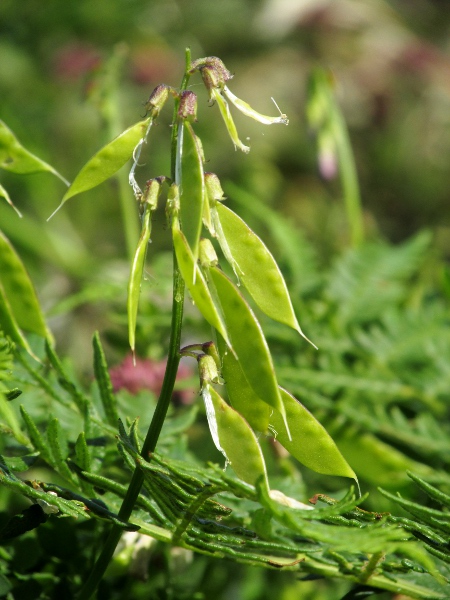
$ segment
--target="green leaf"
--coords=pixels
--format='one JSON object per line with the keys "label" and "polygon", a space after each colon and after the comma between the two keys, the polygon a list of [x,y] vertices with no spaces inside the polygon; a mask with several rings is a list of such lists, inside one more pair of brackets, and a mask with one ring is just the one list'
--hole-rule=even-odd
{"label": "green leaf", "polygon": [[[91,454],[87,445],[85,433],[81,432],[78,437],[75,444],[75,458],[77,466],[83,471],[89,472],[91,469]],[[79,477],[80,484],[83,491],[86,495],[91,497],[95,497],[95,491],[92,485],[90,484],[81,477]]]}
{"label": "green leaf", "polygon": [[32,443],[36,450],[38,450],[43,460],[45,460],[49,465],[53,465],[52,457],[47,443],[42,435],[39,431],[31,417],[25,409],[23,405],[20,405],[20,410],[25,423],[26,428],[28,432],[29,437]]}
{"label": "green leaf", "polygon": [[224,317],[227,332],[234,352],[249,384],[259,398],[280,413],[288,431],[288,425],[285,419],[285,411],[278,386],[270,351],[260,325],[249,305],[231,281],[220,269],[214,267],[209,269],[208,273],[217,295]]}
{"label": "green leaf", "polygon": [[[228,335],[227,330],[222,317],[212,297],[202,272],[198,267],[188,243],[184,235],[179,228],[178,221],[174,219],[172,231],[173,231],[173,241],[176,255],[180,271],[194,302],[201,313],[211,326],[215,328],[222,336],[230,347],[231,345]],[[197,272],[194,278],[194,271]]]}
{"label": "green leaf", "polygon": [[271,318],[292,327],[307,339],[302,331],[295,315],[287,287],[282,274],[274,258],[262,241],[246,224],[239,216],[218,201],[213,210],[213,220],[216,233],[224,255],[230,263],[237,277],[245,286],[255,302],[263,312]]}
{"label": "green leaf", "polygon": [[49,423],[47,427],[47,438],[53,459],[52,463],[61,476],[62,476],[72,483],[75,481],[73,475],[68,466],[66,460],[67,457],[63,456],[63,452],[61,447],[62,433],[61,427],[57,418],[53,418]]}
{"label": "green leaf", "polygon": [[47,171],[52,173],[69,185],[67,181],[52,167],[48,164],[31,153],[22,146],[13,133],[4,122],[0,120],[0,168],[14,172],[18,174],[24,174],[42,171]]}
{"label": "green leaf", "polygon": [[107,420],[112,426],[117,427],[118,419],[119,419],[117,407],[117,402],[109,374],[108,368],[98,332],[96,332],[93,338],[94,360],[94,371],[97,384],[100,392],[100,396]]}
{"label": "green leaf", "polygon": [[280,388],[282,400],[285,408],[287,420],[292,437],[292,442],[286,435],[281,417],[275,412],[271,415],[270,422],[276,432],[275,439],[285,447],[296,459],[309,468],[319,473],[353,478],[357,482],[357,477],[340,452],[335,443],[325,429],[303,405],[284,389]]}
{"label": "green leaf", "polygon": [[85,436],[84,432],[81,432],[78,437],[75,444],[75,452],[77,465],[84,471],[90,472],[91,467],[91,455],[89,449],[87,445]]}
{"label": "green leaf", "polygon": [[241,415],[224,401],[211,385],[208,385],[202,393],[206,406],[210,429],[216,428],[220,449],[223,452],[237,476],[250,485],[256,485],[257,481],[261,479],[264,485],[268,486],[266,468],[262,452],[255,435],[249,425]]}
{"label": "green leaf", "polygon": [[3,457],[4,464],[12,471],[17,472],[25,472],[29,470],[36,461],[39,456],[39,453],[35,453],[31,454],[25,455],[18,457]]}
{"label": "green leaf", "polygon": [[145,137],[152,120],[152,116],[133,125],[123,132],[113,140],[104,146],[85,164],[77,175],[64,196],[57,210],[69,199],[74,196],[95,187],[111,177],[132,157],[134,149],[141,139]]}
{"label": "green leaf", "polygon": [[206,194],[204,178],[202,152],[199,142],[189,122],[183,122],[179,127],[178,133],[177,160],[177,182],[180,192],[180,205],[179,216],[182,230],[191,250],[196,263],[198,256],[198,247],[202,225],[202,219]]}
{"label": "green leaf", "polygon": [[0,231],[0,281],[18,327],[45,337],[50,335],[35,291],[28,274],[22,262],[7,238]]}
{"label": "green leaf", "polygon": [[255,432],[266,433],[269,423],[269,418],[272,411],[270,406],[261,400],[249,384],[241,367],[240,363],[226,346],[221,337],[217,335],[217,346],[220,354],[221,362],[221,373],[224,380],[229,400],[231,404],[247,421]]}

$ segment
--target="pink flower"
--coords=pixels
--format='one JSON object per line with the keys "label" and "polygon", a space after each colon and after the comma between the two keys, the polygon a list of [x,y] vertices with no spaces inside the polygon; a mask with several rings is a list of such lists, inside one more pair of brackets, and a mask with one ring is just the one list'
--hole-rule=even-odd
{"label": "pink flower", "polygon": [[[136,394],[141,390],[149,390],[158,396],[161,390],[166,366],[166,361],[155,361],[151,359],[144,359],[136,358],[136,363],[134,366],[132,354],[126,356],[122,363],[110,369],[110,376],[114,391],[125,389],[132,394]],[[174,391],[172,400],[177,404],[190,404],[194,398],[194,392],[190,389]],[[189,378],[193,375],[192,371],[182,363],[179,367],[177,375],[177,381]]]}

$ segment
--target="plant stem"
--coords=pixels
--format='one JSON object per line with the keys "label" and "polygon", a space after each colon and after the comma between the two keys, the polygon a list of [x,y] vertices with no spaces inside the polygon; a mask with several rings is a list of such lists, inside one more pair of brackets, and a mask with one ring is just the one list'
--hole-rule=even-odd
{"label": "plant stem", "polygon": [[[170,402],[176,378],[180,356],[179,352],[181,335],[185,285],[180,273],[174,251],[173,256],[173,292],[171,328],[168,358],[161,393],[140,454],[146,462],[151,460],[151,454],[155,450]],[[87,600],[92,597],[110,562],[122,534],[122,528],[113,525],[102,550],[90,574],[78,596],[78,600]],[[118,514],[120,519],[127,521],[130,517],[144,480],[144,475],[142,470],[138,465],[134,472],[120,510]],[[171,150],[171,178],[175,181],[175,158],[178,123],[177,115],[179,103],[176,99],[174,109]],[[190,60],[190,50],[186,49],[186,67],[180,90],[181,92],[186,90],[189,78]]]}
{"label": "plant stem", "polygon": [[[120,43],[115,46],[112,58],[108,61],[107,66],[104,85],[105,89],[104,93],[105,97],[101,106],[102,112],[108,128],[108,137],[112,139],[119,135],[123,128],[120,115],[120,100],[119,87],[120,77],[128,51],[127,45]],[[124,169],[120,169],[114,176],[118,183],[119,198],[128,260],[133,259],[140,232],[139,220],[136,215],[136,204],[128,180],[128,174]]]}
{"label": "plant stem", "polygon": [[351,243],[353,248],[360,246],[364,239],[364,223],[358,179],[354,155],[345,121],[336,103],[334,103],[334,110],[332,110],[332,116],[338,148],[338,157],[340,169],[341,184],[343,189],[346,212],[350,229]]}

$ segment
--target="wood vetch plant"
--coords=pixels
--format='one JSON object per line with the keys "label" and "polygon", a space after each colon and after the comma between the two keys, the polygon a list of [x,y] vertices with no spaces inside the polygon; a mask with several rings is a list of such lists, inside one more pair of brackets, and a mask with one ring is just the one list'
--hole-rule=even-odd
{"label": "wood vetch plant", "polygon": [[[188,87],[191,76],[200,74],[212,104],[217,106],[235,148],[247,153],[250,149],[240,140],[230,109],[229,102],[245,115],[265,125],[289,123],[285,114],[271,117],[260,114],[233,94],[228,86],[231,75],[218,57],[208,57],[192,61],[187,50],[185,74],[179,89],[163,84],[155,89],[147,102],[145,118],[129,128],[94,155],[80,171],[62,199],[61,206],[69,199],[104,182],[132,158],[129,181],[138,204],[141,222],[141,232],[130,270],[127,305],[129,345],[135,354],[135,333],[141,287],[148,247],[151,238],[152,214],[165,196],[167,218],[173,243],[173,288],[172,317],[167,365],[160,396],[143,445],[138,452],[121,426],[121,441],[133,457],[135,468],[121,507],[102,550],[78,598],[85,599],[91,597],[110,561],[124,528],[139,528],[128,523],[146,476],[144,461],[152,461],[171,398],[180,358],[188,355],[198,362],[200,388],[213,441],[225,461],[244,484],[252,486],[271,507],[276,503],[301,509],[315,510],[271,488],[258,436],[271,435],[304,465],[323,474],[357,478],[328,433],[309,411],[286,390],[279,386],[270,350],[257,317],[247,297],[267,316],[295,330],[308,342],[297,320],[284,278],[274,258],[263,242],[240,217],[227,207],[219,176],[206,170],[201,139],[196,135],[197,97]],[[151,128],[170,98],[174,104],[171,131],[171,173],[152,177],[141,190],[137,177],[142,146],[150,142]],[[185,287],[195,305],[212,329],[211,339],[180,348]],[[27,345],[14,319],[6,332],[20,345]],[[53,366],[63,374],[49,339],[47,346]],[[14,285],[12,268],[10,280],[6,271],[2,275],[3,288]],[[228,276],[220,266],[226,262],[231,267],[232,277]],[[111,408],[108,420],[112,426],[118,414]],[[48,337],[48,332],[42,322],[38,333]],[[58,498],[54,501],[57,510],[66,505]],[[173,539],[181,540],[180,524]],[[82,398],[78,398],[80,409],[86,411]],[[35,442],[46,452],[36,433]],[[220,394],[225,387],[228,403]],[[97,359],[101,361],[101,349],[97,346]],[[44,491],[56,493],[50,485]],[[81,456],[84,444],[78,443]],[[97,504],[92,511],[102,511]],[[215,254],[219,246],[222,256]],[[11,265],[15,259],[11,250]]]}

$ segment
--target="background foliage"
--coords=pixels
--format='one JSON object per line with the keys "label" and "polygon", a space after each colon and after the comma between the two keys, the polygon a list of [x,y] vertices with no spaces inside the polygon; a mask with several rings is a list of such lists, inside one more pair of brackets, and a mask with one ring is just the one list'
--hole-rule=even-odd
{"label": "background foliage", "polygon": [[[200,88],[199,130],[210,165],[220,176],[230,203],[262,235],[282,266],[303,328],[319,347],[318,353],[281,327],[264,322],[280,379],[327,427],[369,494],[361,508],[411,518],[392,497],[396,492],[423,507],[441,511],[440,524],[429,524],[436,515],[414,514],[415,532],[447,578],[448,546],[438,540],[449,533],[445,499],[428,496],[406,473],[410,471],[448,494],[450,361],[448,242],[450,136],[448,75],[449,5],[438,1],[395,2],[342,0],[246,2],[107,2],[23,3],[4,0],[0,7],[0,115],[27,147],[71,179],[99,146],[143,115],[143,103],[157,83],[178,84],[185,46],[191,46],[193,56],[218,55],[236,76],[232,90],[263,112],[270,112],[271,94],[291,120],[288,128],[267,128],[241,121],[253,148],[249,155],[235,154],[220,122]],[[129,263],[124,224],[138,237],[137,209],[120,176],[70,203],[47,223],[65,191],[63,184],[45,173],[22,177],[2,171],[1,181],[24,216],[20,221],[6,203],[0,205],[0,225],[28,267],[56,338],[59,355],[70,357],[58,377],[62,390],[55,405],[23,365],[13,373],[25,394],[23,404],[34,420],[47,426],[49,405],[68,439],[60,443],[89,472],[83,440],[77,436],[85,424],[72,405],[71,384],[102,406],[93,379],[91,339],[95,329],[101,332],[109,365],[121,363],[127,351],[125,304]],[[295,571],[269,571],[206,556],[174,553],[163,545],[153,548],[150,571],[158,576],[148,582],[125,578],[130,548],[117,559],[103,593],[113,597],[113,587],[133,597],[203,597],[281,598],[338,598],[355,585],[345,580],[347,556],[325,555],[335,580],[299,581]],[[333,69],[337,95],[349,129],[360,181],[368,242],[352,250],[339,180],[321,178],[317,167],[316,148],[305,121],[306,80],[312,68],[319,65]],[[56,584],[67,594],[67,580],[84,571],[79,563],[92,558],[75,551],[70,572],[62,571],[68,547],[90,548],[103,523],[85,520],[75,532],[66,519],[51,520],[4,550],[21,582],[21,598],[32,597],[37,572],[43,595]],[[170,241],[162,212],[156,218],[138,328],[139,356],[156,361],[164,357],[170,310]],[[209,439],[203,416],[195,418],[195,409],[177,406],[158,452],[167,458],[222,462]],[[284,492],[303,501],[317,493],[344,499],[349,482],[308,472],[267,444],[265,450],[273,479]],[[148,176],[168,172],[168,117],[162,116],[144,159]],[[148,393],[119,392],[120,416],[149,421]],[[191,404],[197,393],[188,364],[177,404]],[[187,309],[186,343],[204,333],[196,311]],[[103,463],[115,480],[123,479],[110,445]],[[19,512],[16,494],[2,495],[3,517]],[[48,467],[38,462],[29,479],[51,480]],[[122,364],[113,377],[116,387],[132,385]],[[132,384],[158,391],[157,367],[151,367],[152,380]],[[400,574],[404,558],[388,560],[385,573]],[[236,508],[238,525],[249,527],[246,504]],[[407,575],[415,585],[420,567]],[[59,471],[55,454],[48,461]],[[92,483],[83,483],[88,498]],[[100,463],[90,469],[99,474]]]}

